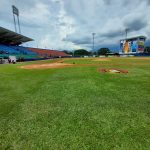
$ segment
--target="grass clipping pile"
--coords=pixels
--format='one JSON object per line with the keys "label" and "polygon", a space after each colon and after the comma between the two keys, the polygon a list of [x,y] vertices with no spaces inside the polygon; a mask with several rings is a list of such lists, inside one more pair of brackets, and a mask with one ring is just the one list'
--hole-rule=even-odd
{"label": "grass clipping pile", "polygon": [[41,69],[54,68],[61,68],[74,66],[74,64],[58,63],[52,63],[48,64],[35,64],[31,65],[21,66],[21,68],[26,69]]}
{"label": "grass clipping pile", "polygon": [[128,70],[116,69],[103,69],[105,68],[101,69],[100,70],[101,73],[106,73],[119,74],[127,74],[128,72]]}

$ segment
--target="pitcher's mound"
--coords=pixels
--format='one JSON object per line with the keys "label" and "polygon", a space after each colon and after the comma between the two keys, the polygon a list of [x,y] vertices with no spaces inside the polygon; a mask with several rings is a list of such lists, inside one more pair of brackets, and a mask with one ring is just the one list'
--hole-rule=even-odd
{"label": "pitcher's mound", "polygon": [[116,74],[121,73],[127,74],[128,72],[128,70],[116,69],[100,69],[100,72],[103,73],[112,73]]}
{"label": "pitcher's mound", "polygon": [[53,68],[62,68],[66,67],[75,66],[73,64],[59,63],[51,63],[49,64],[35,64],[31,65],[21,66],[21,68],[26,69],[40,69]]}

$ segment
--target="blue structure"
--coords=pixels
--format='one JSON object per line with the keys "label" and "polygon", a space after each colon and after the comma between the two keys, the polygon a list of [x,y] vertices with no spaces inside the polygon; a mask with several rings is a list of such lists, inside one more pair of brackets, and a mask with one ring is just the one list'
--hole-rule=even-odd
{"label": "blue structure", "polygon": [[37,55],[37,53],[31,51],[24,47],[20,46],[16,46],[6,45],[0,44],[0,53],[3,54],[16,54],[31,55]]}
{"label": "blue structure", "polygon": [[21,57],[28,58],[32,57],[33,58],[37,58],[38,56],[39,55],[35,52],[33,52],[27,48],[20,46],[18,46],[26,42],[33,41],[33,39],[27,37],[22,35],[9,30],[2,27],[0,27],[0,55],[3,57],[7,56],[8,57],[10,55],[14,55],[19,58]]}
{"label": "blue structure", "polygon": [[31,51],[24,47],[20,46],[12,46],[10,47],[18,51],[23,54],[28,55],[36,55],[37,53]]}
{"label": "blue structure", "polygon": [[20,54],[20,52],[16,50],[11,47],[1,44],[0,45],[0,53],[3,54]]}

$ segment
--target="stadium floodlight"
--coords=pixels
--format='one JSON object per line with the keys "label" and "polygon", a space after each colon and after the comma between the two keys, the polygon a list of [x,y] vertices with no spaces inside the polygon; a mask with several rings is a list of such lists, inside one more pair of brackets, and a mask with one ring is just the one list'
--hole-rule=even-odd
{"label": "stadium floodlight", "polygon": [[12,4],[13,14],[14,14],[18,16],[19,16],[19,12],[18,8],[13,5]]}
{"label": "stadium floodlight", "polygon": [[21,33],[20,23],[19,18],[19,10],[16,6],[12,5],[12,11],[14,20],[15,32],[17,32],[17,28],[15,16],[17,16],[18,25],[19,29],[19,33]]}

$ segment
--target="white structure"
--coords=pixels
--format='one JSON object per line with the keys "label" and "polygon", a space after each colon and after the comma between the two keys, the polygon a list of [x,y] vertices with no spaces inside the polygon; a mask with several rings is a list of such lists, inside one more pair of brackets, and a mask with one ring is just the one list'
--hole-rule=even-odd
{"label": "white structure", "polygon": [[16,63],[17,59],[16,60],[16,56],[9,56],[9,58],[11,62],[12,63]]}

